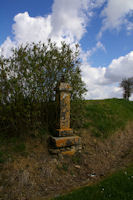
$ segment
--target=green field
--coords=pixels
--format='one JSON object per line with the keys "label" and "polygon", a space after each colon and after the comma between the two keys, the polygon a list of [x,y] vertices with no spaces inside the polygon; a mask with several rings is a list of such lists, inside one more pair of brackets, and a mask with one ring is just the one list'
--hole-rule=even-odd
{"label": "green field", "polygon": [[125,128],[128,122],[129,122],[133,120],[133,102],[121,99],[107,99],[105,100],[89,100],[84,102],[84,109],[85,107],[84,118],[85,122],[84,123],[84,128],[90,129],[90,130],[93,135],[94,136],[99,137],[106,138],[112,134],[116,131]]}
{"label": "green field", "polygon": [[70,194],[55,198],[52,200],[132,200],[133,198],[133,165],[128,168],[115,173],[104,180],[95,185],[89,186],[76,190],[71,193]]}

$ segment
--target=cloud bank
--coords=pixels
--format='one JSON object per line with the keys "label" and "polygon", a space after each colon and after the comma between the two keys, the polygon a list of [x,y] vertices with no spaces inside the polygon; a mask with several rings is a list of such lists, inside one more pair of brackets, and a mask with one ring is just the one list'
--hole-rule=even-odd
{"label": "cloud bank", "polygon": [[121,98],[122,96],[122,90],[119,86],[119,85],[123,78],[128,78],[133,76],[133,51],[130,52],[130,53],[124,56],[122,56],[116,59],[112,60],[108,67],[102,67],[96,68],[91,66],[87,63],[85,63],[81,66],[82,68],[82,75],[83,79],[87,86],[88,91],[86,99],[96,99],[111,98],[116,97]]}

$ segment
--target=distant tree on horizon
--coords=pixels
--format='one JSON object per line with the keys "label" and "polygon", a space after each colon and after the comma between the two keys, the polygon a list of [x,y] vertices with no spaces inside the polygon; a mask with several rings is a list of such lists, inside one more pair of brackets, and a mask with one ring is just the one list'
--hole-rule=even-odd
{"label": "distant tree on horizon", "polygon": [[133,77],[129,78],[125,78],[121,81],[120,86],[121,87],[123,88],[123,98],[127,100],[129,100],[130,97],[133,91]]}

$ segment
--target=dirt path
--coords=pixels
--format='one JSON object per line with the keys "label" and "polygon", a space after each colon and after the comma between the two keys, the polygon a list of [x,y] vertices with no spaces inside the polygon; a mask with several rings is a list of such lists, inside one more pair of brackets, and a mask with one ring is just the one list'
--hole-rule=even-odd
{"label": "dirt path", "polygon": [[1,173],[0,174],[0,200],[41,200],[46,199],[57,196],[68,191],[72,191],[73,189],[84,185],[93,183],[103,178],[117,169],[127,166],[129,163],[133,162],[133,123],[127,126],[126,130],[117,133],[110,138],[104,141],[91,137],[87,130],[81,130],[82,134],[82,143],[83,147],[82,152],[75,155],[71,157],[53,156],[49,155],[47,151],[46,143],[44,144],[38,141],[37,145],[34,141],[27,142],[28,153],[30,152],[27,157],[20,156],[0,166]]}

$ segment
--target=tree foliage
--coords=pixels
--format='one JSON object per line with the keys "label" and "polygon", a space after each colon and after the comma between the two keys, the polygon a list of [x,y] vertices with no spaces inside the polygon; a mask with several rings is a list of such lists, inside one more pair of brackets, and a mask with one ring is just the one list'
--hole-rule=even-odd
{"label": "tree foliage", "polygon": [[[30,128],[35,130],[45,125],[45,129],[46,128],[50,127],[50,123],[55,124],[51,122],[52,116],[52,111],[50,106],[51,104],[54,110],[54,104],[51,103],[55,101],[55,88],[57,84],[60,80],[63,75],[66,81],[73,87],[72,92],[71,99],[73,100],[82,99],[83,94],[86,92],[85,86],[81,78],[80,63],[78,45],[76,45],[74,50],[70,48],[70,45],[68,45],[63,42],[60,47],[57,47],[56,43],[52,43],[49,39],[48,44],[37,43],[39,44],[32,43],[12,50],[12,55],[8,58],[0,57],[0,106],[1,112],[0,117],[2,130],[7,127],[14,132],[20,132],[25,127]],[[53,122],[55,117],[53,113]]]}
{"label": "tree foliage", "polygon": [[129,78],[127,78],[126,80],[126,78],[121,81],[120,86],[121,87],[123,88],[123,98],[127,100],[129,100],[129,96],[130,98],[132,91],[133,93],[133,77]]}

